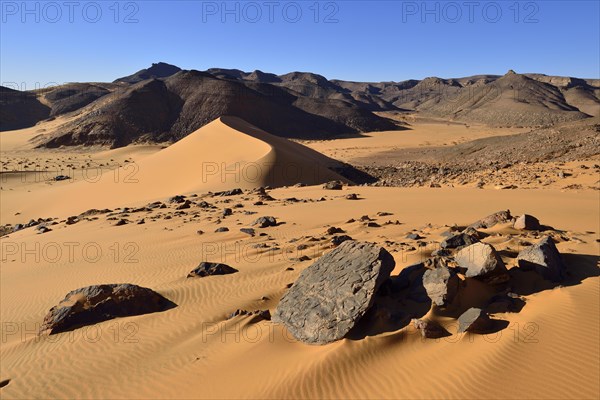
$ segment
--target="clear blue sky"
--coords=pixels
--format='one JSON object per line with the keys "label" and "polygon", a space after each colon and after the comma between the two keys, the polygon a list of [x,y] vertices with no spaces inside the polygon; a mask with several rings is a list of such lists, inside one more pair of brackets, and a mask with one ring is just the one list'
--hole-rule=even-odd
{"label": "clear blue sky", "polygon": [[320,1],[285,1],[227,2],[224,10],[222,1],[121,1],[115,6],[115,1],[83,1],[27,2],[24,10],[22,1],[2,1],[0,82],[24,82],[28,90],[36,83],[79,81],[111,81],[162,60],[187,69],[206,69],[212,67],[236,68],[248,71],[256,69],[280,74],[292,71],[310,71],[332,78],[361,81],[395,81],[432,76],[455,77],[484,73],[503,74],[508,70],[593,78],[600,77],[600,1],[474,1],[472,6],[465,5],[466,1],[425,3],[405,1]]}

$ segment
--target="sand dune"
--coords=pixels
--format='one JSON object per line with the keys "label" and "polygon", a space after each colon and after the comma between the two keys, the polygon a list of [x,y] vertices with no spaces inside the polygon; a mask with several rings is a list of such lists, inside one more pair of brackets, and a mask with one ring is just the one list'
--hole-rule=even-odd
{"label": "sand dune", "polygon": [[[109,208],[130,204],[139,204],[180,194],[199,193],[237,188],[248,189],[264,186],[276,186],[293,185],[297,183],[315,184],[337,179],[346,180],[327,167],[338,167],[339,163],[315,151],[301,145],[265,132],[235,117],[222,117],[199,129],[171,146],[113,170],[93,168],[77,180],[51,185],[47,185],[36,199],[25,201],[26,193],[3,192],[2,212],[8,222],[44,215],[51,216],[65,216],[92,208]],[[128,153],[153,153],[154,147],[133,147],[126,150],[112,150],[102,155],[124,158]],[[75,205],[64,201],[69,198],[78,198]],[[49,174],[39,174],[41,178],[48,180]],[[13,215],[19,211],[18,219]]]}

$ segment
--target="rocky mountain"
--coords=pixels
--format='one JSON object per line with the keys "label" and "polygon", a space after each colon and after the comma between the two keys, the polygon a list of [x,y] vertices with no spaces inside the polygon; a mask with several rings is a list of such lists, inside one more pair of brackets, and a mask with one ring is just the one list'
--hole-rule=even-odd
{"label": "rocky mountain", "polygon": [[117,79],[113,83],[131,83],[129,84],[137,83],[141,81],[149,79],[164,78],[169,77],[182,70],[179,67],[169,64],[161,62],[157,63],[153,63],[152,66],[146,69],[143,69],[131,75]]}
{"label": "rocky mountain", "polygon": [[240,70],[213,68],[204,72],[193,70],[187,71],[165,63],[157,63],[132,75],[118,79],[112,83],[71,83],[42,90],[22,92],[4,88],[0,91],[0,130],[25,128],[45,119],[68,114],[69,120],[54,134],[41,138],[38,146],[83,145],[99,144],[117,147],[140,141],[162,142],[176,140],[223,115],[237,116],[265,130],[280,136],[299,138],[326,138],[361,132],[400,129],[397,124],[372,112],[414,112],[427,116],[472,123],[482,123],[494,126],[519,126],[538,127],[600,115],[600,80],[548,76],[540,74],[519,74],[512,71],[503,76],[485,75],[448,79],[434,77],[398,82],[353,82],[327,79],[319,74],[300,72],[277,75],[260,71],[246,72]]}

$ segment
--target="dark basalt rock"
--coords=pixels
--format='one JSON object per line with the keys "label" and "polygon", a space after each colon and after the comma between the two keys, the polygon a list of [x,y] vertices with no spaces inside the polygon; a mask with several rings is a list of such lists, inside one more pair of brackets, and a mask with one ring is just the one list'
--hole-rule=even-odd
{"label": "dark basalt rock", "polygon": [[519,252],[517,258],[519,266],[525,270],[534,270],[544,278],[553,281],[561,281],[566,275],[567,267],[553,241],[549,236],[544,236],[539,242]]}
{"label": "dark basalt rock", "polygon": [[230,274],[238,272],[238,270],[233,268],[228,265],[220,263],[205,262],[201,262],[198,267],[197,267],[188,274],[187,278],[194,277],[202,277],[218,275],[223,275]]}
{"label": "dark basalt rock", "polygon": [[296,339],[309,344],[326,344],[343,338],[373,304],[375,294],[380,287],[389,277],[395,265],[393,257],[383,248],[371,243],[347,241],[318,260],[302,272],[298,279],[280,301],[273,318],[275,322],[283,323]]}
{"label": "dark basalt rock", "polygon": [[277,222],[275,218],[271,216],[262,216],[264,217],[260,217],[253,222],[252,225],[254,226],[258,226],[258,228],[264,228],[268,227],[277,226]]}
{"label": "dark basalt rock", "polygon": [[39,333],[47,332],[53,334],[72,330],[79,327],[93,324],[119,317],[139,315],[162,311],[175,307],[174,303],[150,289],[131,284],[104,284],[85,287],[69,292],[59,304],[51,308],[49,312],[45,317]]}
{"label": "dark basalt rock", "polygon": [[338,246],[344,242],[350,240],[354,240],[348,235],[337,235],[339,236],[335,236],[331,239],[331,243],[335,246]]}

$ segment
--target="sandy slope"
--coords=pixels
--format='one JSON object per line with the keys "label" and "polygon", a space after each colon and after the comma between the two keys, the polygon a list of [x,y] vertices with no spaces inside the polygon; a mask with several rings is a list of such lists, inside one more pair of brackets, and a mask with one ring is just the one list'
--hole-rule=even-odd
{"label": "sandy slope", "polygon": [[[550,189],[515,190],[348,187],[339,192],[313,187],[272,189],[273,201],[258,207],[256,194],[228,197],[203,197],[218,208],[211,211],[194,206],[178,215],[174,205],[148,212],[122,215],[132,223],[118,227],[104,215],[68,226],[62,221],[40,236],[31,227],[1,238],[2,262],[0,269],[0,381],[11,379],[0,391],[1,398],[273,398],[514,398],[599,398],[600,328],[598,191],[562,191]],[[454,335],[441,341],[423,341],[411,326],[379,333],[358,331],[354,337],[326,346],[310,346],[293,341],[281,327],[243,317],[226,320],[235,309],[274,309],[286,288],[311,261],[295,261],[302,254],[314,259],[330,249],[327,226],[339,226],[355,239],[378,242],[392,252],[397,264],[394,274],[429,255],[449,225],[470,223],[492,212],[509,207],[514,214],[527,212],[562,232],[559,245],[574,277],[561,288],[530,291],[524,309],[518,314],[497,314],[495,318],[507,321],[509,327],[492,336],[459,336],[449,320],[448,328]],[[23,222],[30,217],[73,215],[94,205],[101,207],[128,206],[190,190],[224,187],[214,182],[196,182],[200,160],[213,155],[228,161],[247,162],[275,158],[275,162],[299,161],[317,171],[327,159],[269,136],[238,121],[223,119],[187,137],[186,147],[175,145],[139,159],[139,177],[156,179],[147,184],[142,178],[132,191],[121,191],[109,183],[3,184],[13,190],[2,190],[2,222]],[[163,313],[118,319],[50,337],[34,334],[47,311],[69,291],[89,284],[129,282],[152,288],[179,305]],[[226,262],[241,271],[237,274],[188,280],[185,275],[203,260]],[[273,215],[284,224],[262,230],[269,235],[251,238],[238,230],[262,215]],[[488,230],[499,235],[485,239],[501,250],[518,249],[518,242],[505,235],[517,233],[507,225]],[[371,229],[358,222],[346,222],[368,214],[383,226]],[[415,229],[424,237],[424,248],[405,236]],[[232,216],[220,218],[221,209],[241,203]],[[347,193],[358,193],[360,201],[345,200]],[[214,233],[221,225],[229,228],[230,232]],[[393,215],[377,217],[382,210]],[[505,258],[511,268],[515,259]],[[300,252],[299,244],[310,246]]]}

